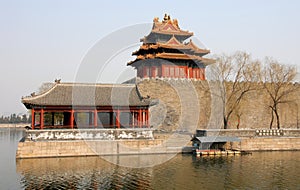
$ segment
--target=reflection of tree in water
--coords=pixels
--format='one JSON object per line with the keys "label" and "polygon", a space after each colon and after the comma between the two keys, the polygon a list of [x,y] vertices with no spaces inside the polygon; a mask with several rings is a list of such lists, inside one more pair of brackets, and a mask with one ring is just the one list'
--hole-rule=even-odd
{"label": "reflection of tree in water", "polygon": [[72,158],[38,159],[33,159],[17,160],[17,171],[22,174],[21,184],[24,189],[125,189],[142,189],[149,188],[149,178],[151,178],[151,173],[149,173],[149,169],[135,169],[122,167],[111,164],[97,157],[85,157],[81,158]]}
{"label": "reflection of tree in water", "polygon": [[197,157],[190,155],[179,155],[165,163],[149,168],[128,168],[115,165],[96,157],[42,159],[31,159],[17,160],[17,171],[22,175],[21,186],[25,189],[284,189],[299,189],[299,163],[300,159],[299,152],[295,151],[289,152],[261,152],[250,155],[230,156],[211,156]]}

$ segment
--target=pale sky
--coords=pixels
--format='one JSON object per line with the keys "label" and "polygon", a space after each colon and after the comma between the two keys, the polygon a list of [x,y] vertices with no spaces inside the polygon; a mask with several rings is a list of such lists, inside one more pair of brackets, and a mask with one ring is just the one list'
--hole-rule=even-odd
{"label": "pale sky", "polygon": [[[300,0],[243,0],[222,0],[166,1],[159,0],[145,1],[96,1],[83,0],[79,1],[73,0],[26,0],[22,1],[10,0],[0,0],[0,52],[1,74],[0,115],[14,113],[26,113],[26,109],[21,103],[21,97],[26,96],[37,90],[40,85],[45,82],[51,82],[58,78],[65,82],[77,81],[77,73],[87,53],[102,39],[123,28],[145,23],[151,23],[154,17],[162,18],[165,13],[171,14],[171,18],[177,18],[181,29],[192,31],[195,35],[213,54],[230,53],[239,50],[247,51],[255,58],[262,58],[269,55],[285,64],[294,64],[300,68],[300,57],[298,52],[300,41]],[[136,39],[136,46],[122,48],[116,57],[112,57],[109,65],[111,72],[114,68],[118,74],[105,72],[97,82],[112,82],[116,76],[120,78],[126,68],[126,63],[135,58],[130,56],[130,53],[138,48],[139,39],[148,34],[152,28],[148,27],[145,33],[135,31]],[[118,39],[121,43],[124,39]]]}

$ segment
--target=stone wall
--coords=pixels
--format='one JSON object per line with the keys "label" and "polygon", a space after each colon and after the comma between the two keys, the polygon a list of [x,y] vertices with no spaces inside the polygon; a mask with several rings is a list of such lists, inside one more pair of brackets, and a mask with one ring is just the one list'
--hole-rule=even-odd
{"label": "stone wall", "polygon": [[[198,81],[183,79],[145,79],[138,82],[139,90],[144,97],[149,96],[155,99],[159,99],[160,103],[150,109],[151,119],[150,124],[155,128],[168,131],[181,130],[189,130],[194,129],[194,125],[199,129],[217,129],[222,128],[223,121],[222,112],[223,112],[222,99],[220,98],[217,85],[213,82],[203,81]],[[271,117],[271,111],[269,107],[270,99],[266,91],[262,89],[262,84],[255,84],[258,90],[252,91],[247,94],[237,110],[233,113],[231,118],[229,121],[229,129],[236,129],[238,124],[238,113],[240,116],[239,129],[262,129],[269,128]],[[279,104],[279,111],[282,128],[300,128],[300,88],[288,96],[287,103]],[[274,129],[275,127],[275,120],[274,122]]]}
{"label": "stone wall", "polygon": [[[160,154],[179,153],[185,150],[191,138],[189,134],[158,132],[154,131],[153,133],[154,139],[114,139],[116,140],[108,139],[97,140],[93,139],[85,139],[85,140],[69,138],[61,139],[57,139],[39,138],[34,140],[30,138],[25,138],[25,141],[19,142],[16,157],[17,158],[57,157],[82,156],[94,156],[117,155],[129,155],[152,154]],[[208,129],[206,134],[209,136],[235,136],[240,138],[242,142],[228,142],[226,145],[228,149],[235,149],[247,151],[272,150],[300,150],[300,129],[285,129],[279,130],[279,136],[272,136],[273,132],[272,133],[267,129],[260,130],[256,129],[228,129],[224,130],[216,129]],[[36,132],[38,136],[45,132],[36,130],[38,131],[27,131],[27,133],[32,134]],[[60,130],[60,132],[65,134],[70,132],[72,130],[68,130],[64,133],[65,130]],[[259,135],[262,130],[266,131],[264,135]],[[58,130],[53,130],[55,134]],[[46,130],[47,132],[51,130]]]}
{"label": "stone wall", "polygon": [[96,140],[85,141],[81,140],[65,141],[37,141],[35,142],[31,141],[19,142],[17,151],[16,156],[17,159],[24,158],[31,158],[54,157],[61,157],[84,156],[95,156],[118,155],[128,155],[151,154],[161,154],[180,153],[183,147],[179,146],[171,146],[160,139],[155,139],[153,140],[118,140],[110,141],[100,140],[94,141]]}
{"label": "stone wall", "polygon": [[210,129],[206,131],[206,136],[225,136],[229,137],[231,136],[238,137],[242,140],[239,142],[226,142],[226,149],[235,149],[245,151],[256,151],[291,150],[300,150],[300,129],[279,129],[281,130],[275,129],[272,130],[268,129],[239,129],[241,130],[233,129]]}
{"label": "stone wall", "polygon": [[70,140],[111,140],[134,139],[153,139],[153,131],[154,130],[141,128],[142,129],[85,129],[77,129],[71,130],[73,129],[53,130],[27,130],[26,132],[25,141],[56,141],[61,140],[65,141]]}
{"label": "stone wall", "polygon": [[[279,112],[283,128],[279,131],[275,130],[269,131],[269,122],[271,117],[271,113],[268,107],[270,101],[267,94],[262,90],[253,91],[247,95],[241,104],[238,111],[241,116],[240,121],[240,130],[235,129],[238,122],[237,113],[233,113],[233,117],[229,120],[229,129],[221,130],[223,121],[222,114],[222,101],[217,95],[217,89],[212,87],[207,81],[197,81],[181,79],[144,79],[138,83],[139,90],[142,96],[160,100],[159,103],[150,108],[150,120],[151,130],[121,130],[103,131],[94,129],[89,131],[59,130],[43,130],[45,131],[34,130],[28,131],[24,142],[19,143],[16,158],[81,156],[113,155],[134,154],[177,153],[181,151],[191,138],[190,135],[195,133],[196,129],[208,129],[207,136],[236,136],[241,138],[242,142],[226,143],[231,148],[253,151],[256,150],[300,150],[300,131],[298,127],[299,108],[300,102],[299,98],[300,90],[289,96],[289,103],[281,104],[279,108]],[[152,130],[156,130],[153,135]]]}
{"label": "stone wall", "polygon": [[231,148],[246,151],[263,151],[270,150],[274,151],[279,150],[283,151],[286,150],[300,150],[300,138],[298,137],[267,137],[263,138],[242,138],[241,142],[237,143],[238,142],[228,143],[228,148]]}
{"label": "stone wall", "polygon": [[166,131],[172,131],[177,130],[193,132],[198,128],[205,128],[208,124],[210,117],[210,104],[211,100],[210,95],[205,89],[208,89],[206,81],[193,81],[182,79],[175,80],[175,79],[166,80],[156,79],[144,79],[138,83],[139,90],[141,94],[145,97],[149,96],[154,99],[159,99],[159,104],[150,108],[150,125],[156,129],[160,129]]}
{"label": "stone wall", "polygon": [[159,154],[180,153],[189,142],[192,137],[188,134],[178,134],[174,133],[164,138],[159,137],[165,137],[165,133],[156,134],[152,129],[96,129],[74,130],[62,129],[60,130],[30,130],[26,131],[26,134],[23,139],[19,142],[16,157],[19,158],[53,157],[83,156],[126,155],[151,154]]}
{"label": "stone wall", "polygon": [[29,123],[20,123],[16,124],[12,123],[7,123],[9,124],[0,124],[0,128],[9,128],[7,127],[12,128],[23,128],[27,126],[31,126],[31,124]]}
{"label": "stone wall", "polygon": [[267,137],[300,137],[300,129],[289,129],[285,128],[287,129],[271,129],[273,130],[267,129],[238,129],[240,130],[234,129],[207,129],[206,132],[207,136],[232,136],[249,138],[260,137],[264,138]]}

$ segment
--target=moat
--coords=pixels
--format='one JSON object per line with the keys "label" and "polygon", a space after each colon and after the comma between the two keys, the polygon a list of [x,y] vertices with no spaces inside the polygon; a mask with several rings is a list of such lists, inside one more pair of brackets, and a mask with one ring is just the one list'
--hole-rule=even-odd
{"label": "moat", "polygon": [[[197,157],[193,155],[185,155],[179,154],[168,161],[162,164],[153,167],[143,168],[128,168],[112,164],[99,157],[81,157],[59,158],[27,159],[16,160],[15,155],[17,144],[24,134],[23,130],[12,128],[0,128],[0,149],[2,153],[0,157],[1,174],[0,183],[1,189],[300,189],[300,184],[299,180],[300,174],[300,151],[292,151],[254,152],[250,155],[218,157],[217,156],[207,157]],[[132,156],[120,156],[119,159],[130,160]],[[146,155],[140,155],[137,157],[148,156]]]}

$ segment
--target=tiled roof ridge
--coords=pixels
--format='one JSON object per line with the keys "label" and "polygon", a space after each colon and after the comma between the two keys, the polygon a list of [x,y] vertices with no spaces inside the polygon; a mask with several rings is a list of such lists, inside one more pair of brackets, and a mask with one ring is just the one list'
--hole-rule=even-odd
{"label": "tiled roof ridge", "polygon": [[40,94],[31,95],[31,96],[22,97],[22,101],[25,100],[34,100],[42,97],[45,96],[50,93],[56,88],[60,86],[69,86],[73,87],[86,86],[105,87],[112,87],[110,88],[116,87],[120,88],[121,87],[128,87],[132,88],[136,86],[135,84],[123,84],[105,83],[85,83],[67,82],[60,82],[58,83],[54,83],[54,85],[52,87]]}
{"label": "tiled roof ridge", "polygon": [[97,83],[81,82],[60,82],[62,83],[58,83],[57,85],[64,86],[95,86],[112,87],[133,87],[136,85],[134,84],[126,84],[110,83]]}
{"label": "tiled roof ridge", "polygon": [[[169,32],[182,33],[184,35],[193,35],[193,33],[187,30],[183,30],[179,27],[178,20],[176,19],[171,19],[170,15],[165,14],[164,18],[160,21],[158,17],[155,17],[153,20],[153,24],[152,31],[155,32]],[[167,26],[172,26],[171,28]]]}
{"label": "tiled roof ridge", "polygon": [[25,97],[22,97],[22,101],[27,99],[28,100],[32,100],[37,99],[41,97],[45,96],[55,89],[58,85],[60,83],[55,83],[52,87],[45,91],[39,94],[29,96]]}

